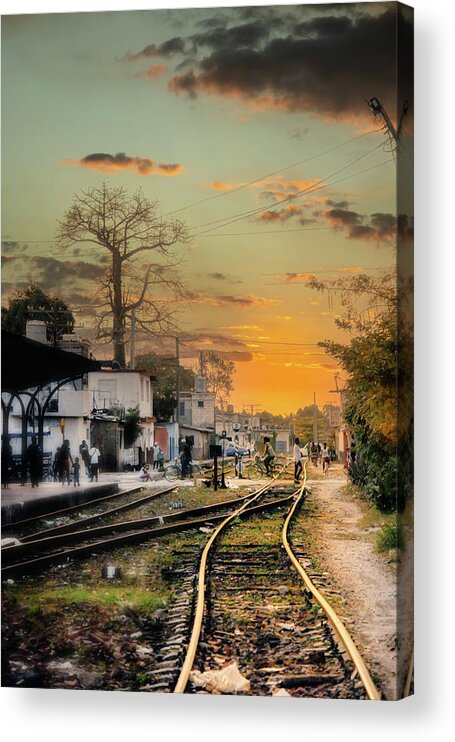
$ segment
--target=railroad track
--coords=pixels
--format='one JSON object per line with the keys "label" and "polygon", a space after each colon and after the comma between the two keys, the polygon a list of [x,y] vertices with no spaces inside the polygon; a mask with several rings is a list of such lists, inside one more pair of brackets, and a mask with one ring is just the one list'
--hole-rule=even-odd
{"label": "railroad track", "polygon": [[[209,523],[215,523],[224,520],[223,510],[245,504],[251,504],[252,494],[239,498],[189,510],[182,510],[175,513],[141,519],[116,522],[105,525],[73,531],[54,529],[34,534],[34,539],[2,548],[2,578],[37,572],[53,564],[66,563],[72,559],[78,559],[93,553],[102,553],[125,545],[138,544],[150,539],[203,526]],[[278,500],[273,494],[269,499],[256,506],[259,510],[276,507],[281,501],[288,502],[289,495]],[[177,485],[173,485],[153,495],[157,497],[174,489]],[[271,489],[270,482],[259,489],[263,496]],[[77,543],[81,545],[61,550],[63,546],[70,546]],[[112,514],[111,510],[103,515]],[[86,518],[81,525],[86,525]]]}
{"label": "railroad track", "polygon": [[[275,542],[262,549],[253,544],[241,548],[224,543],[215,549],[216,541],[223,531],[245,512],[247,504],[241,506],[221,522],[210,537],[202,553],[198,574],[193,623],[186,653],[174,689],[175,693],[207,691],[220,677],[220,667],[229,667],[233,659],[237,669],[244,670],[248,691],[254,694],[284,694],[288,695],[380,699],[380,694],[374,684],[352,639],[341,621],[303,566],[304,561],[310,561],[302,546],[291,547],[288,535],[290,522],[305,494],[306,468],[305,478],[288,513],[279,538],[279,533]],[[261,487],[248,504],[261,497]],[[286,600],[284,595],[293,595],[294,600]],[[283,596],[276,604],[276,595]]]}

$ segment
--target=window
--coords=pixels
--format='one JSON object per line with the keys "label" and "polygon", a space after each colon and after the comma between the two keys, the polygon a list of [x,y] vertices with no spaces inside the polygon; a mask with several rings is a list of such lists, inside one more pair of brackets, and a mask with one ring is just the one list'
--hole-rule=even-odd
{"label": "window", "polygon": [[184,401],[180,401],[180,408],[179,412],[181,416],[184,416],[185,414],[185,403]]}
{"label": "window", "polygon": [[198,408],[204,408],[204,402],[203,400],[199,400],[198,403]]}

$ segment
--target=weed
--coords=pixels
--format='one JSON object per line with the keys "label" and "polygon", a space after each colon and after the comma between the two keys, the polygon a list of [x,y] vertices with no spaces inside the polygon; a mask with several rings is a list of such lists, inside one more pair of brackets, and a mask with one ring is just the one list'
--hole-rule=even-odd
{"label": "weed", "polygon": [[401,525],[396,525],[385,524],[381,528],[377,535],[376,547],[378,552],[381,553],[387,552],[393,549],[403,549],[404,545],[404,531]]}

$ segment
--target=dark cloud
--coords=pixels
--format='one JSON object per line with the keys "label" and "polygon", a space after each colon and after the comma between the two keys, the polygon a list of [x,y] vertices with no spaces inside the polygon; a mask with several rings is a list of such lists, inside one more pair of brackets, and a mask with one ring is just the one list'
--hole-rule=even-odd
{"label": "dark cloud", "polygon": [[185,41],[180,37],[173,37],[159,45],[153,44],[148,45],[140,51],[134,54],[128,53],[123,57],[122,61],[135,61],[139,59],[146,58],[162,57],[171,56],[177,53],[184,53],[186,46]]}
{"label": "dark cloud", "polygon": [[[404,241],[409,241],[413,239],[413,223],[406,214],[399,215],[397,219],[392,213],[376,212],[369,216],[360,214],[350,209],[337,207],[317,213],[318,215],[324,217],[334,229],[345,229],[345,237],[351,239],[366,240],[378,242],[389,240],[396,240],[398,236]],[[346,206],[348,202],[339,202]]]}
{"label": "dark cloud", "polygon": [[191,58],[191,67],[173,76],[169,83],[169,89],[176,94],[184,93],[193,98],[200,94],[213,94],[239,98],[258,107],[292,111],[305,111],[328,117],[366,118],[369,114],[365,101],[374,95],[380,98],[392,117],[396,119],[397,28],[400,32],[402,46],[410,52],[402,58],[400,95],[410,99],[413,74],[412,65],[412,50],[412,23],[405,10],[394,4],[361,8],[353,6],[306,7],[299,11],[277,7],[244,9],[243,13],[231,13],[229,23],[215,15],[212,20],[206,19],[200,31],[194,35],[175,37],[160,45],[152,44],[135,54],[126,55],[129,60],[143,57],[179,55],[179,65]]}
{"label": "dark cloud", "polygon": [[79,160],[75,160],[67,158],[62,163],[74,166],[90,168],[103,173],[114,173],[129,170],[136,170],[137,174],[146,176],[149,175],[164,175],[171,176],[180,174],[183,170],[182,165],[174,163],[159,163],[149,158],[145,157],[129,156],[124,153],[118,153],[114,155],[107,153],[93,153],[83,157]]}
{"label": "dark cloud", "polygon": [[24,253],[28,249],[28,245],[26,243],[22,243],[15,241],[4,240],[2,243],[2,254],[5,255],[19,254]]}
{"label": "dark cloud", "polygon": [[19,283],[27,283],[32,280],[38,283],[44,290],[57,289],[70,285],[75,286],[88,281],[98,281],[105,273],[105,268],[98,264],[77,260],[59,260],[52,257],[34,255],[30,256],[10,257],[4,269],[8,274],[7,279],[14,278],[14,286],[19,288]]}

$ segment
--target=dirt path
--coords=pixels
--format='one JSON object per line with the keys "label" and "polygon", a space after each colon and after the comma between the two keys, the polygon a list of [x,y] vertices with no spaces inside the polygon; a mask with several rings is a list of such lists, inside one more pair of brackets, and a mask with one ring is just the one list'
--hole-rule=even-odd
{"label": "dirt path", "polygon": [[380,681],[382,690],[387,700],[396,699],[396,566],[377,554],[366,530],[359,525],[363,514],[361,507],[357,501],[344,490],[345,480],[341,468],[330,471],[330,479],[309,480],[308,485],[312,490],[308,501],[314,511],[311,527],[314,539],[312,553],[316,549],[318,562],[334,579],[334,587],[339,591],[341,598],[340,614],[350,631],[370,670]]}

